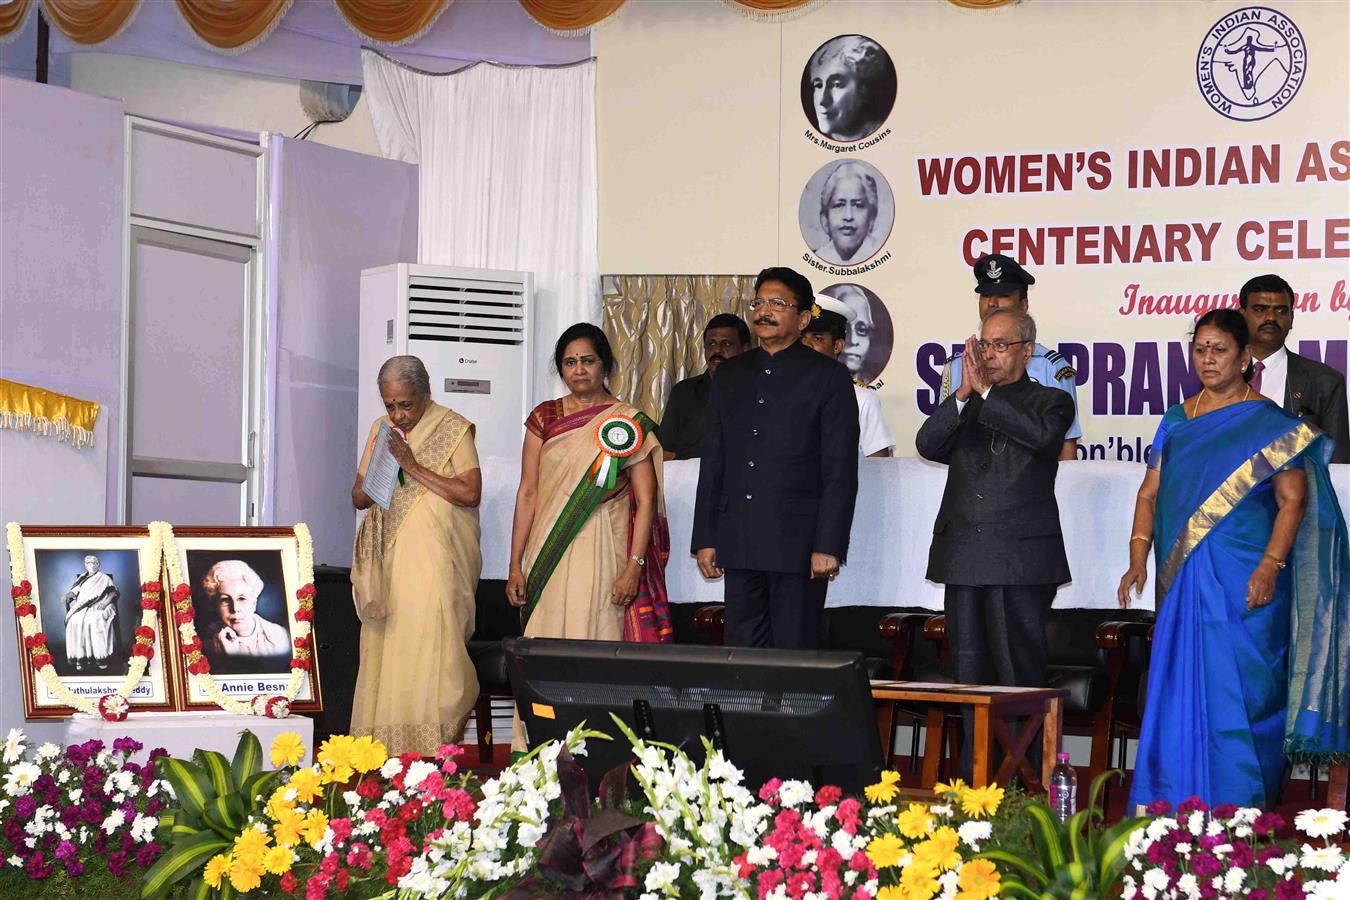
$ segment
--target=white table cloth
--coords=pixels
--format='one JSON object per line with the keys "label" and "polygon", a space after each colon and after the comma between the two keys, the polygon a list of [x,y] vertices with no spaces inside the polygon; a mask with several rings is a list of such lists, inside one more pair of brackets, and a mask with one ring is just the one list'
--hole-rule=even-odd
{"label": "white table cloth", "polygon": [[[943,587],[924,579],[932,527],[945,485],[946,467],[915,458],[865,459],[860,460],[859,489],[847,564],[828,590],[828,607],[852,605],[907,606],[941,609]],[[1060,608],[1115,608],[1117,584],[1128,565],[1128,547],[1136,494],[1144,471],[1138,463],[1096,462],[1066,462],[1059,467],[1056,490],[1073,581],[1059,589],[1055,605]],[[723,598],[722,583],[701,578],[689,550],[698,464],[697,459],[665,464],[665,498],[672,538],[672,557],[666,571],[671,602],[720,602]],[[481,509],[484,579],[506,579],[511,525],[520,464],[515,459],[483,459],[484,492]],[[1350,505],[1350,465],[1330,467],[1343,511]],[[1150,582],[1138,607],[1153,609],[1153,573],[1150,559]]]}

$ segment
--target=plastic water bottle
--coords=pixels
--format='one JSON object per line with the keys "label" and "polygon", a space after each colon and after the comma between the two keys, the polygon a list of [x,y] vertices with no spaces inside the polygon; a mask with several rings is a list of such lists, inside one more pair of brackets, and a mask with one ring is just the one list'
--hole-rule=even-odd
{"label": "plastic water bottle", "polygon": [[1066,821],[1073,816],[1076,811],[1077,776],[1075,770],[1069,763],[1069,753],[1061,752],[1057,754],[1057,761],[1050,774],[1048,789],[1050,806],[1057,817],[1062,821]]}

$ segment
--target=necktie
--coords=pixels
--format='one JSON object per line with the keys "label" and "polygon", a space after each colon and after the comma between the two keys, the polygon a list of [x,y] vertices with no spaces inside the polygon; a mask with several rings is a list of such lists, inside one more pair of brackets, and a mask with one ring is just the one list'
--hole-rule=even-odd
{"label": "necktie", "polygon": [[1262,374],[1265,367],[1262,361],[1257,360],[1253,362],[1253,376],[1250,383],[1251,388],[1258,393],[1261,391]]}

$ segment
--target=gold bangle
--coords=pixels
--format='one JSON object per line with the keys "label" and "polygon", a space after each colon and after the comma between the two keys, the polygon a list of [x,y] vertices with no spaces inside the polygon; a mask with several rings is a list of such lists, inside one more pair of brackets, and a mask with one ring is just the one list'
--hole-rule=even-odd
{"label": "gold bangle", "polygon": [[1263,553],[1263,558],[1268,559],[1274,563],[1278,569],[1283,570],[1287,565],[1286,561],[1281,559],[1270,553]]}
{"label": "gold bangle", "polygon": [[1131,541],[1140,540],[1147,542],[1151,542],[1151,537],[1146,535],[1133,535],[1130,539]]}

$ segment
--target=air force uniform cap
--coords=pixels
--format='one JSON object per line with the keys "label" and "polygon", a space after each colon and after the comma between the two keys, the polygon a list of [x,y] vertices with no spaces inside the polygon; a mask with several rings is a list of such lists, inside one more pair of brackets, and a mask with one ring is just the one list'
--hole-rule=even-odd
{"label": "air force uniform cap", "polygon": [[1035,278],[1013,259],[1000,253],[982,256],[975,264],[973,269],[977,282],[975,292],[984,295],[1007,295],[1018,291],[1035,283]]}

